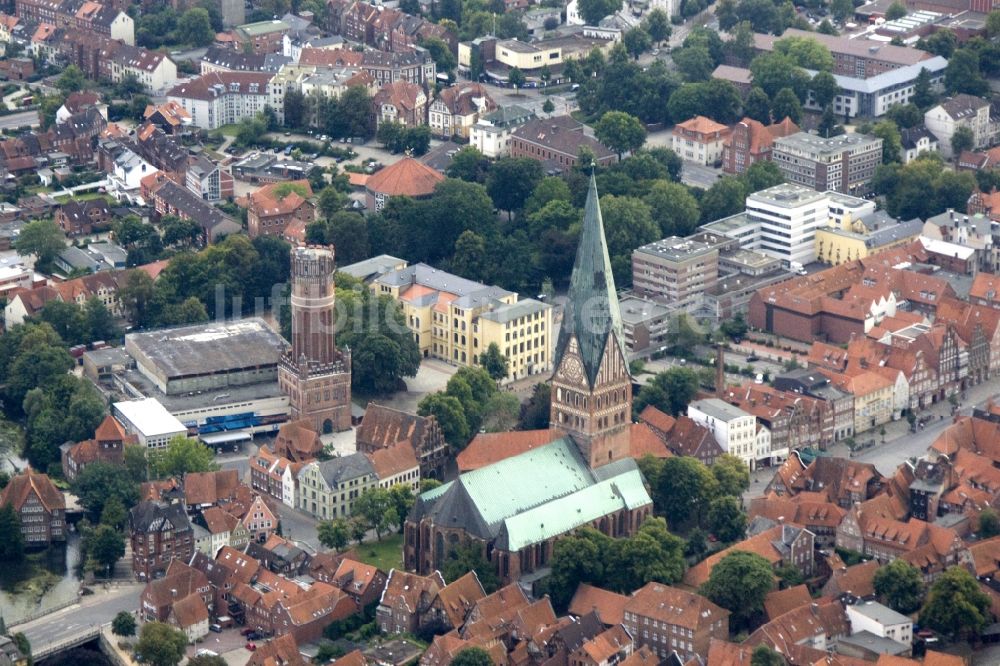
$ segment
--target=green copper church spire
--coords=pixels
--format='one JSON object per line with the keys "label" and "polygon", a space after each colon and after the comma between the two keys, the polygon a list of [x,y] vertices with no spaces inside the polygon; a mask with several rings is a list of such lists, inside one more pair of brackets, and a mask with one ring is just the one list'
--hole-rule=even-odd
{"label": "green copper church spire", "polygon": [[571,339],[575,337],[589,386],[593,387],[602,362],[609,334],[614,333],[623,357],[627,360],[620,311],[604,230],[595,177],[592,170],[584,214],[582,231],[571,276],[568,298],[556,350],[554,368],[559,367]]}

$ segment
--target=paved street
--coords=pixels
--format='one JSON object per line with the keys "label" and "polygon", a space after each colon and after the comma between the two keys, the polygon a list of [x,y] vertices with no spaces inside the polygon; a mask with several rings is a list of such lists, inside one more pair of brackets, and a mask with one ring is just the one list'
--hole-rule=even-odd
{"label": "paved street", "polygon": [[708,189],[717,182],[722,173],[719,169],[690,162],[684,161],[682,166],[681,177],[681,182],[687,185],[704,189]]}
{"label": "paved street", "polygon": [[24,111],[26,112],[17,113],[4,116],[0,116],[0,130],[15,129],[20,127],[35,126],[39,125],[39,117],[37,111]]}
{"label": "paved street", "polygon": [[101,588],[100,584],[94,586],[95,594],[82,599],[80,604],[69,607],[28,623],[17,626],[17,631],[23,632],[34,647],[71,638],[92,625],[100,625],[111,621],[117,613],[123,610],[130,611],[137,611],[139,607],[139,599],[144,586],[135,582],[111,587],[107,592]]}

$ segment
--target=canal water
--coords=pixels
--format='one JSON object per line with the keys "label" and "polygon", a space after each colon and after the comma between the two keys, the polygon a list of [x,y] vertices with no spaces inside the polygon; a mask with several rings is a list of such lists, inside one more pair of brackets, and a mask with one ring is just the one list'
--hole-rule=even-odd
{"label": "canal water", "polygon": [[74,530],[64,546],[54,546],[42,552],[29,553],[23,562],[17,565],[6,563],[0,569],[0,614],[8,626],[24,619],[62,606],[75,599],[80,586],[76,573],[79,556],[79,536]]}

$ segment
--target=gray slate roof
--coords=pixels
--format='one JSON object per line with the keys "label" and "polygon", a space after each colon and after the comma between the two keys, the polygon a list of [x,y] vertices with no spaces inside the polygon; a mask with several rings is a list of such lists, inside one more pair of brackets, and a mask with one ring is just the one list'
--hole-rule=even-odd
{"label": "gray slate roof", "polygon": [[359,452],[351,455],[331,459],[318,464],[319,471],[329,486],[334,489],[339,483],[361,477],[365,475],[375,475],[375,470],[368,458]]}

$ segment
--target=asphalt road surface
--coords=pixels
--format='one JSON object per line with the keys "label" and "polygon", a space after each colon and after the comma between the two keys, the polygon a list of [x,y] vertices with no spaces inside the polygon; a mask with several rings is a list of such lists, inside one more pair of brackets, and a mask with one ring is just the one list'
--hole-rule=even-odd
{"label": "asphalt road surface", "polygon": [[0,116],[0,129],[14,129],[22,127],[39,125],[39,116],[37,111],[31,110],[4,116]]}
{"label": "asphalt road surface", "polygon": [[17,626],[16,630],[25,634],[32,645],[37,647],[71,638],[93,625],[100,625],[111,621],[119,611],[138,611],[140,603],[139,599],[144,586],[137,583],[131,583],[106,592],[100,591],[93,596],[83,598],[80,604],[72,606],[27,623]]}

